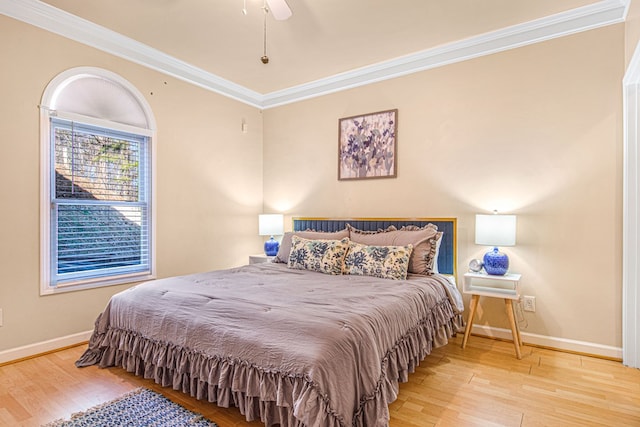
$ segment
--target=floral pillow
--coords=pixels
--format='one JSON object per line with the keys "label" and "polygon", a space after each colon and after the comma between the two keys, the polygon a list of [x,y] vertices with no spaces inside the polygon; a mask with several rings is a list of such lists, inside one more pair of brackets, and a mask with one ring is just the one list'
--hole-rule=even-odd
{"label": "floral pillow", "polygon": [[404,246],[369,246],[350,241],[349,246],[349,250],[344,261],[345,270],[345,274],[356,275],[363,275],[396,280],[403,280],[407,277],[409,262],[413,247],[411,244]]}
{"label": "floral pillow", "polygon": [[318,232],[309,230],[305,231],[290,232],[286,232],[283,237],[277,254],[273,261],[280,263],[288,263],[292,244],[292,236],[296,235],[303,238],[311,240],[323,239],[326,240],[339,240],[349,236],[349,232],[346,228],[342,230],[334,232]]}
{"label": "floral pillow", "polygon": [[349,238],[346,237],[340,240],[330,240],[318,239],[312,240],[293,235],[291,239],[292,244],[289,256],[288,263],[289,268],[315,271],[327,274],[342,275],[344,259],[349,247]]}
{"label": "floral pillow", "polygon": [[410,226],[403,227],[399,230],[392,226],[384,230],[379,230],[374,232],[359,230],[349,225],[350,240],[364,245],[381,246],[406,246],[411,244],[413,248],[409,263],[409,272],[419,274],[430,275],[434,273],[434,265],[436,261],[437,237],[438,230],[436,225],[430,223],[424,227]]}

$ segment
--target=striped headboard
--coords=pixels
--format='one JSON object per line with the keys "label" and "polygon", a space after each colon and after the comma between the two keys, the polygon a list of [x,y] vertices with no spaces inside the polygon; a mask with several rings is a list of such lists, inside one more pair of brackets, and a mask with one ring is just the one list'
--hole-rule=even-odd
{"label": "striped headboard", "polygon": [[442,274],[448,274],[455,275],[456,271],[456,261],[457,257],[456,248],[456,218],[417,218],[413,219],[405,218],[360,218],[346,219],[293,217],[293,231],[299,231],[310,230],[331,232],[342,230],[349,224],[354,227],[361,230],[370,231],[382,230],[392,225],[399,229],[404,226],[413,225],[421,227],[431,223],[437,226],[439,231],[443,231],[443,236],[438,257],[438,271]]}

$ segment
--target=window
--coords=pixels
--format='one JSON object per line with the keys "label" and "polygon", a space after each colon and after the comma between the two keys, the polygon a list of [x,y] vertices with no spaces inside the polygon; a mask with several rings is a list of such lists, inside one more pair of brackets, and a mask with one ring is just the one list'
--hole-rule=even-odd
{"label": "window", "polygon": [[145,194],[148,186],[146,176],[146,137],[58,119],[51,119],[54,166],[52,172],[51,228],[53,232],[51,240],[51,284],[61,284],[89,278],[110,276],[126,273],[149,273],[149,262],[148,209]]}
{"label": "window", "polygon": [[[93,69],[73,69],[51,82],[45,93],[49,106],[43,101],[42,111],[43,143],[43,160],[42,258],[42,294],[47,294],[134,281],[152,277],[154,272],[152,181],[153,164],[152,147],[154,133],[148,123],[149,110],[140,94],[122,79],[103,70]],[[123,124],[122,116],[128,118]]]}

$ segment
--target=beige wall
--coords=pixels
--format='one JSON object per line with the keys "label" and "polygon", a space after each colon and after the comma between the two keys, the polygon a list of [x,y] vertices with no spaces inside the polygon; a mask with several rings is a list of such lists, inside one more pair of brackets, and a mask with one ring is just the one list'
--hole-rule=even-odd
{"label": "beige wall", "polygon": [[[0,209],[0,263],[3,273],[0,295],[5,324],[0,329],[0,351],[88,330],[111,295],[127,286],[120,286],[39,297],[39,166],[38,105],[46,84],[58,73],[74,66],[97,66],[116,72],[134,84],[149,100],[158,124],[157,171],[157,243],[158,277],[244,264],[247,254],[259,251],[261,240],[257,235],[256,215],[262,211],[282,211],[290,215],[339,216],[425,216],[458,218],[458,272],[463,273],[470,258],[481,257],[484,249],[473,244],[474,214],[496,209],[518,215],[518,246],[508,249],[514,271],[522,272],[524,294],[537,296],[537,313],[525,313],[524,332],[621,347],[621,225],[622,191],[621,80],[628,51],[624,25],[612,26],[265,111],[264,116],[256,109],[0,15],[3,39],[0,43],[0,86],[4,101],[0,107],[0,190],[4,209]],[[397,179],[337,182],[337,118],[392,108],[399,108],[399,144]],[[487,302],[479,323],[506,328],[502,304]],[[249,124],[249,134],[239,132],[242,118]]]}
{"label": "beige wall", "polygon": [[[265,111],[264,150],[264,206],[293,215],[350,217],[458,217],[458,277],[472,258],[481,257],[485,249],[474,244],[474,214],[497,210],[518,215],[518,245],[504,250],[511,256],[512,270],[522,273],[523,293],[537,297],[537,313],[526,313],[523,332],[621,347],[621,305],[622,115],[621,81],[625,64],[624,25],[620,24],[419,73]],[[397,179],[337,182],[337,118],[394,108],[399,110]],[[504,304],[494,300],[486,302],[479,323],[507,328]]]}
{"label": "beige wall", "polygon": [[[79,66],[101,67],[119,74],[138,88],[150,103],[157,122],[157,272],[159,277],[202,271],[246,263],[248,254],[260,251],[261,238],[257,234],[257,214],[262,211],[262,115],[259,110],[11,19],[0,15],[2,38],[0,45],[0,91],[2,98],[0,105],[0,198],[2,205],[0,212],[0,264],[2,279],[0,286],[0,307],[4,313],[4,324],[0,329],[0,351],[89,330],[112,294],[127,287],[120,286],[39,297],[39,116],[38,107],[45,87],[51,79],[64,70]],[[249,133],[241,134],[241,119],[248,121]]]}

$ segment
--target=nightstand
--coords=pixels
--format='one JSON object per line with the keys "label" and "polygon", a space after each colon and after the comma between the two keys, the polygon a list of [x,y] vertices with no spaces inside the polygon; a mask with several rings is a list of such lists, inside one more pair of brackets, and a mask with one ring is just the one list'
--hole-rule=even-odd
{"label": "nightstand", "polygon": [[272,262],[275,257],[276,256],[268,256],[264,254],[259,254],[257,255],[250,255],[249,258],[249,264],[255,264],[268,262]]}
{"label": "nightstand", "polygon": [[479,301],[480,296],[504,299],[505,307],[510,324],[517,358],[521,360],[521,349],[522,341],[517,323],[515,319],[514,302],[519,300],[520,296],[519,283],[521,276],[520,274],[507,274],[500,276],[469,272],[464,274],[463,293],[472,295],[467,323],[461,348],[465,348],[467,342],[471,331],[473,320]]}

